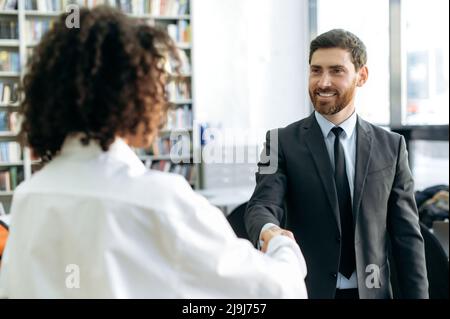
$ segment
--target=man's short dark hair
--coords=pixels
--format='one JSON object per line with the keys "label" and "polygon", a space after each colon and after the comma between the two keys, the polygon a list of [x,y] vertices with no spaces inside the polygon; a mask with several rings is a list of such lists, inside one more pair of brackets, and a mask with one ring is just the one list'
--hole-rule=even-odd
{"label": "man's short dark hair", "polygon": [[310,47],[309,63],[311,63],[312,56],[315,51],[319,49],[332,48],[339,48],[347,50],[351,54],[351,58],[356,70],[358,70],[367,63],[367,53],[366,48],[364,44],[357,36],[350,32],[342,29],[333,29],[318,36],[311,42]]}

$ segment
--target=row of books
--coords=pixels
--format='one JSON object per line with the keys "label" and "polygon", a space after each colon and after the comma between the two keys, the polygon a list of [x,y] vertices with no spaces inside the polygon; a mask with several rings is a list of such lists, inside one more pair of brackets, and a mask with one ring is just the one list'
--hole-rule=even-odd
{"label": "row of books", "polygon": [[16,82],[12,82],[2,81],[0,78],[0,104],[6,104],[13,103],[17,102],[18,98],[17,94],[18,90],[18,83]]}
{"label": "row of books", "polygon": [[149,13],[155,15],[170,16],[181,15],[185,15],[189,14],[189,0],[151,0],[146,3],[146,7],[144,8],[144,12]]}
{"label": "row of books", "polygon": [[191,83],[190,79],[180,79],[178,80],[169,82],[167,86],[167,90],[171,101],[175,101],[187,99],[191,99]]}
{"label": "row of books", "polygon": [[20,72],[20,68],[19,53],[16,51],[11,51],[1,50],[0,48],[0,71],[16,72]]}
{"label": "row of books", "polygon": [[55,23],[53,19],[49,19],[43,18],[45,19],[36,19],[26,20],[25,24],[26,32],[26,39],[27,43],[32,43],[40,41],[42,37],[54,24]]}
{"label": "row of books", "polygon": [[7,132],[18,133],[20,129],[20,121],[18,112],[14,112],[0,111],[0,132]]}
{"label": "row of books", "polygon": [[12,19],[8,18],[4,18],[0,17],[0,39],[18,39],[19,32],[18,29],[18,25],[17,20]]}
{"label": "row of books", "polygon": [[21,161],[22,157],[22,150],[20,144],[16,142],[11,141],[7,141],[5,142],[0,142],[0,162],[5,163],[16,162]]}
{"label": "row of books", "polygon": [[57,0],[25,0],[25,9],[27,10],[31,10],[43,12],[51,12],[60,11],[64,9],[66,4],[67,5],[71,3],[69,1]]}
{"label": "row of books", "polygon": [[86,0],[82,1],[77,1],[89,6],[92,6],[98,4],[106,4],[115,7],[120,8],[124,12],[135,15],[139,15],[148,14],[162,16],[168,16],[187,15],[189,12],[188,7],[188,0]]}
{"label": "row of books", "polygon": [[192,111],[189,105],[183,105],[183,106],[172,109],[169,110],[167,116],[167,122],[165,128],[166,130],[181,129],[190,129],[193,122],[193,118]]}
{"label": "row of books", "polygon": [[196,173],[196,167],[191,164],[175,164],[168,160],[161,160],[157,161],[153,161],[151,164],[151,169],[165,172],[169,172],[177,174],[184,176],[187,181],[192,185],[195,185]]}
{"label": "row of books", "polygon": [[[46,18],[42,18],[40,19],[34,19],[26,20],[26,41],[29,43],[35,42],[40,40],[43,35],[53,26],[54,20]],[[167,24],[167,32],[175,42],[180,43],[190,43],[191,39],[191,32],[190,25],[186,20],[181,20],[176,24]],[[182,59],[187,60],[187,57],[181,56]]]}
{"label": "row of books", "polygon": [[190,23],[186,20],[180,20],[175,24],[168,24],[167,27],[167,32],[172,39],[176,42],[180,43],[190,43],[191,41],[191,30]]}
{"label": "row of books", "polygon": [[153,142],[152,146],[148,149],[139,149],[138,155],[148,155],[157,157],[160,156],[173,156],[176,158],[189,158],[192,151],[191,135],[187,132],[182,134],[178,134],[173,137],[169,135],[164,135],[160,136]]}
{"label": "row of books", "polygon": [[24,180],[24,173],[23,168],[19,167],[10,167],[8,168],[4,168],[0,170],[0,191],[12,191],[16,188],[18,184]]}
{"label": "row of books", "polygon": [[[25,0],[25,6],[26,10],[34,10],[44,12],[57,12],[65,10],[68,5],[72,4],[76,4],[80,6],[92,7],[100,5],[107,5],[118,8],[127,13],[137,15],[147,14],[162,15],[185,15],[189,13],[188,7],[188,0]],[[8,0],[14,2],[15,0]]]}
{"label": "row of books", "polygon": [[0,10],[17,10],[18,6],[18,0],[0,0]]}

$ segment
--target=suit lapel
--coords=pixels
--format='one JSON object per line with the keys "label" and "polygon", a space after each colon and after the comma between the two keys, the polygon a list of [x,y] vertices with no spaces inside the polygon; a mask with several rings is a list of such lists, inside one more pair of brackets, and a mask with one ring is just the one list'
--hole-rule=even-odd
{"label": "suit lapel", "polygon": [[356,157],[355,172],[354,195],[353,206],[353,210],[355,225],[358,217],[361,199],[361,196],[363,192],[368,171],[368,168],[371,155],[372,145],[372,136],[370,133],[370,128],[368,124],[358,116],[357,125]]}
{"label": "suit lapel", "polygon": [[332,212],[334,216],[340,232],[341,230],[337,194],[334,179],[334,175],[322,132],[317,122],[313,113],[303,127],[306,131],[305,138],[307,146],[312,155],[316,169],[321,180],[327,197],[332,208]]}

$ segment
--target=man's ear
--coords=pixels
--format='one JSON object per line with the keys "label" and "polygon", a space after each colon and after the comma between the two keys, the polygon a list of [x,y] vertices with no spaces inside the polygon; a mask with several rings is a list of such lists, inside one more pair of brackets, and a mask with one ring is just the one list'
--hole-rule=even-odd
{"label": "man's ear", "polygon": [[366,82],[368,78],[368,67],[365,65],[361,67],[358,72],[358,77],[357,86],[362,87]]}

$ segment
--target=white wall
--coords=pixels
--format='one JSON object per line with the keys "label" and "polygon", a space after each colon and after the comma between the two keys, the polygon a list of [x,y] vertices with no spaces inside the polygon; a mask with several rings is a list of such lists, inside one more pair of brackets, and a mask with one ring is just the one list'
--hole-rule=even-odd
{"label": "white wall", "polygon": [[309,112],[306,76],[307,72],[308,39],[307,0],[192,0],[191,8],[192,12],[193,53],[192,60],[194,76],[193,85],[195,116],[198,122],[208,122],[214,126],[267,129],[286,125],[306,116]]}
{"label": "white wall", "polygon": [[[281,127],[305,117],[309,114],[309,99],[307,93],[307,73],[309,41],[308,36],[308,0],[192,0],[191,7],[193,47],[192,55],[194,114],[197,123],[208,123],[211,127],[229,129],[242,130],[253,135],[254,141],[240,141],[240,144],[262,147],[265,137],[265,131],[272,128]],[[250,163],[203,164],[203,184],[204,188],[237,187],[254,187],[257,157]],[[229,150],[232,143],[225,142]]]}

